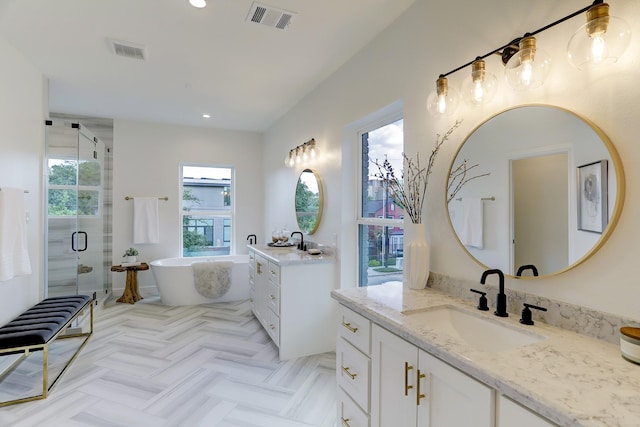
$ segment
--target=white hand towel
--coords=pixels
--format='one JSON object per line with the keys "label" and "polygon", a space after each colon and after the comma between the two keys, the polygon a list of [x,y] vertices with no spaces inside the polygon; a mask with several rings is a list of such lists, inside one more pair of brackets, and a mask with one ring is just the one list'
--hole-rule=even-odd
{"label": "white hand towel", "polygon": [[159,243],[159,224],[158,201],[158,197],[134,197],[133,240],[135,244],[154,244]]}
{"label": "white hand towel", "polygon": [[31,267],[28,252],[26,222],[25,208],[24,203],[24,191],[20,189],[3,187],[0,191],[0,281],[5,281],[13,278],[19,276],[31,274]]}
{"label": "white hand towel", "polygon": [[460,239],[464,245],[483,249],[483,203],[481,198],[463,198],[462,203],[461,228]]}

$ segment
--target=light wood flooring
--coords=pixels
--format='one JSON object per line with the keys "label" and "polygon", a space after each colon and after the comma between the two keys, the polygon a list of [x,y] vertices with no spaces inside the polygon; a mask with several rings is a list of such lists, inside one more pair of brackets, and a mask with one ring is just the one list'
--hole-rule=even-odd
{"label": "light wood flooring", "polygon": [[[335,353],[329,353],[281,362],[277,356],[277,349],[251,313],[248,302],[227,303],[184,307],[169,307],[161,305],[157,297],[151,296],[133,305],[109,302],[96,310],[94,335],[52,391],[47,399],[0,408],[0,426],[23,427],[35,426],[164,427],[177,426],[300,427],[304,426],[333,427],[336,421]],[[0,397],[4,399],[15,393],[22,393],[41,384],[41,359],[37,352],[33,354],[15,371],[0,382]],[[64,343],[50,349],[52,362],[68,354],[70,344]]]}

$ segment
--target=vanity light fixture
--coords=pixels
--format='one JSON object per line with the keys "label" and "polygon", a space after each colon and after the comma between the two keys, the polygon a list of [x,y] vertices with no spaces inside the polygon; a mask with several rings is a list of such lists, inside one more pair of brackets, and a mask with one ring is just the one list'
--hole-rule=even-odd
{"label": "vanity light fixture", "polygon": [[189,2],[193,7],[200,8],[204,8],[206,5],[206,0],[189,0]]}
{"label": "vanity light fixture", "polygon": [[463,85],[463,95],[472,104],[480,104],[489,101],[489,97],[485,97],[485,89],[487,96],[490,83],[484,59],[493,55],[500,55],[505,69],[506,80],[516,89],[533,89],[542,85],[550,69],[550,56],[537,46],[536,35],[585,12],[587,16],[587,22],[572,37],[567,48],[570,62],[580,69],[590,66],[616,62],[626,49],[631,37],[630,26],[622,19],[609,15],[609,5],[602,0],[594,0],[592,4],[510,42],[448,72],[440,75],[436,82],[436,90],[431,93],[427,100],[427,106],[430,113],[436,116],[452,113],[457,103],[454,88],[450,86],[446,77],[471,65],[472,71],[469,83]]}
{"label": "vanity light fixture", "polygon": [[505,65],[505,72],[507,80],[512,87],[517,90],[525,90],[537,88],[543,85],[549,71],[551,59],[547,53],[536,46],[536,40],[534,36],[526,35],[518,42],[518,51],[508,61]]}
{"label": "vanity light fixture", "polygon": [[291,168],[297,165],[305,163],[309,161],[315,160],[318,156],[318,151],[315,139],[312,138],[311,140],[307,141],[300,145],[291,149],[288,154],[285,158],[285,165]]}
{"label": "vanity light fixture", "polygon": [[448,115],[453,114],[456,110],[458,105],[459,95],[455,88],[450,88],[446,77],[442,75],[436,80],[436,90],[430,94],[427,100],[427,107],[429,112],[434,115]]}
{"label": "vanity light fixture", "polygon": [[569,41],[567,49],[570,62],[579,69],[607,64],[616,62],[628,47],[631,37],[631,31],[629,25],[624,19],[609,15],[609,3],[599,3],[591,6],[586,12],[587,22],[576,31]]}
{"label": "vanity light fixture", "polygon": [[463,97],[470,103],[474,105],[487,104],[493,99],[497,89],[497,79],[494,74],[486,71],[486,62],[482,59],[477,58],[472,64],[472,73],[463,81],[462,90]]}

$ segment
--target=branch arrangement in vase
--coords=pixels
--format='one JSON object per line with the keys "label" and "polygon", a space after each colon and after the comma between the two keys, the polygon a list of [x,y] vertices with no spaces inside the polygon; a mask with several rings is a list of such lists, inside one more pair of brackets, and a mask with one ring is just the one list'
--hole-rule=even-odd
{"label": "branch arrangement in vase", "polygon": [[426,166],[421,164],[419,151],[414,159],[403,153],[403,169],[398,177],[391,163],[386,159],[381,163],[377,160],[371,162],[378,167],[378,172],[374,174],[374,177],[382,181],[390,193],[395,203],[405,211],[413,223],[418,224],[422,224],[422,212],[427,190],[428,182],[437,156],[441,147],[449,138],[456,128],[460,127],[461,121],[456,121],[454,125],[443,135],[437,134],[434,147],[430,154]]}

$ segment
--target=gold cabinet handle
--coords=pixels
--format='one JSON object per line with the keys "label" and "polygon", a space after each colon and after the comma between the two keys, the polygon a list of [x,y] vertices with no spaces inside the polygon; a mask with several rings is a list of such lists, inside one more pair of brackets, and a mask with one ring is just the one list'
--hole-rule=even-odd
{"label": "gold cabinet handle", "polygon": [[356,380],[355,379],[357,375],[358,374],[352,373],[350,372],[348,367],[342,367],[343,371],[348,375],[350,376],[352,380]]}
{"label": "gold cabinet handle", "polygon": [[357,333],[358,329],[357,327],[353,327],[349,322],[345,323],[346,322],[342,322],[342,325],[353,333]]}
{"label": "gold cabinet handle", "polygon": [[413,388],[413,386],[409,384],[409,371],[413,369],[413,366],[409,365],[409,363],[405,361],[405,396],[409,396],[408,395],[409,390]]}
{"label": "gold cabinet handle", "polygon": [[262,274],[262,264],[258,262],[257,265],[257,269],[256,269],[258,274]]}
{"label": "gold cabinet handle", "polygon": [[275,300],[275,296],[271,294],[269,294],[269,296],[271,300]]}
{"label": "gold cabinet handle", "polygon": [[349,419],[341,418],[342,424],[343,426],[347,427],[351,427],[349,423]]}
{"label": "gold cabinet handle", "polygon": [[419,406],[420,404],[420,399],[424,398],[427,396],[425,394],[421,394],[420,389],[420,380],[426,377],[427,376],[418,369],[417,372],[417,391],[416,396],[417,394],[416,401],[416,405]]}

